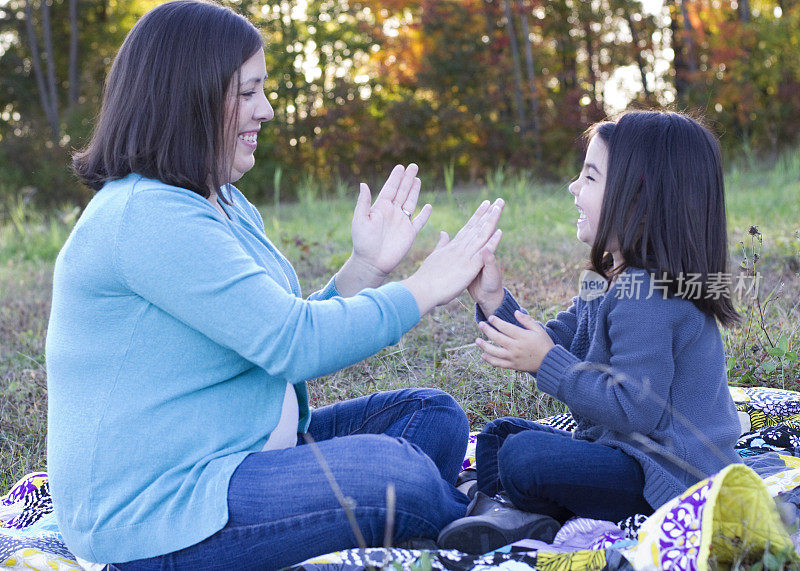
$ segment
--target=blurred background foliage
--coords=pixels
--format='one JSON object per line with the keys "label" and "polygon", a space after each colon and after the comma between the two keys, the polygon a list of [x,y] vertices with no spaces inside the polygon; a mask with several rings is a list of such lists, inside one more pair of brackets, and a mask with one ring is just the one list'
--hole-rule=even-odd
{"label": "blurred background foliage", "polygon": [[[343,194],[358,180],[377,182],[396,162],[418,162],[428,186],[491,182],[486,177],[506,169],[531,172],[543,179],[565,178],[580,158],[580,134],[590,123],[628,107],[664,107],[701,114],[719,135],[728,158],[768,161],[796,145],[800,124],[800,7],[798,0],[767,1],[669,0],[325,0],[227,1],[261,28],[267,42],[268,92],[277,116],[260,132],[256,166],[245,181],[247,196],[256,201],[312,198],[319,192]],[[157,3],[150,0],[0,0],[0,203],[6,209],[23,201],[46,207],[85,203],[90,195],[69,172],[69,154],[87,142],[99,104],[105,74],[122,39],[138,17]]]}

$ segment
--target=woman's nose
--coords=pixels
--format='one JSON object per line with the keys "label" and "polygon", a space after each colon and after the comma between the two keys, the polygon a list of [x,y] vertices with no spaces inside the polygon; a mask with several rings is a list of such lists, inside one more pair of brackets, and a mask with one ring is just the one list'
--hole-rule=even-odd
{"label": "woman's nose", "polygon": [[573,180],[568,186],[568,192],[574,196],[577,196],[578,192],[578,180]]}

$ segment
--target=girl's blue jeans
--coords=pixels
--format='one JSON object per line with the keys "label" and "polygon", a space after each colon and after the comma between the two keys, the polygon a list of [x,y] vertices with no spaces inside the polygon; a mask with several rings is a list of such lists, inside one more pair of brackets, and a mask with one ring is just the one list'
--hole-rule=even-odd
{"label": "girl's blue jeans", "polygon": [[644,478],[642,468],[635,459],[619,450],[589,441],[572,439],[570,433],[522,419],[509,417],[495,420],[486,425],[476,442],[476,465],[479,490],[491,497],[502,490],[517,508],[550,516],[562,522],[574,515],[617,522],[637,513],[650,514],[652,509],[643,497]]}
{"label": "girl's blue jeans", "polygon": [[[395,494],[393,545],[412,537],[435,538],[444,525],[464,515],[469,499],[453,487],[466,451],[469,427],[464,412],[448,394],[438,390],[423,388],[378,393],[313,410],[309,431],[343,494],[353,502],[352,510],[367,546],[383,546],[387,517],[386,488],[392,482]],[[252,453],[243,460],[231,478],[228,491],[229,520],[225,527],[200,543],[167,555],[115,565],[120,570],[161,570],[278,569],[329,552],[358,546],[348,519],[311,447],[299,436],[296,448]]]}

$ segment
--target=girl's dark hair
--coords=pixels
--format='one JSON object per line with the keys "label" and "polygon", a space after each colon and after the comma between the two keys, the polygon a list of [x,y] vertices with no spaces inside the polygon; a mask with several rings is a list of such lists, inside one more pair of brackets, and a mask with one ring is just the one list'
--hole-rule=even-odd
{"label": "girl's dark hair", "polygon": [[100,114],[91,140],[86,148],[73,155],[73,167],[82,182],[97,191],[107,182],[135,173],[173,185],[189,189],[207,198],[212,190],[219,192],[222,177],[229,171],[232,149],[226,148],[225,125],[225,98],[232,81],[239,83],[238,68],[264,46],[261,34],[248,20],[229,9],[214,3],[200,0],[174,0],[150,10],[131,29],[117,54],[107,79]]}
{"label": "girl's dark hair", "polygon": [[[614,121],[599,122],[587,131],[587,137],[598,136],[608,145],[608,166],[602,208],[590,259],[591,268],[607,278],[613,278],[629,267],[645,269],[669,288],[671,294],[690,300],[702,311],[717,318],[721,324],[728,326],[740,320],[731,299],[723,176],[720,146],[714,135],[697,121],[683,114],[657,111],[635,111],[625,113]],[[614,268],[609,249],[615,246],[619,249],[624,263]],[[689,288],[689,280],[701,285]]]}

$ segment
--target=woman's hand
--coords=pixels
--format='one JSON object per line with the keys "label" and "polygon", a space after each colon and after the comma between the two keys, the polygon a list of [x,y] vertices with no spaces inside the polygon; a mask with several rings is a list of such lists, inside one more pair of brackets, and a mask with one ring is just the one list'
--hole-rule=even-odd
{"label": "woman's hand", "polygon": [[441,232],[439,243],[414,274],[402,282],[412,293],[417,301],[421,316],[435,307],[450,302],[462,292],[475,278],[484,266],[483,251],[494,253],[501,239],[502,233],[497,226],[504,204],[503,200],[498,198],[492,206],[487,200],[481,204],[470,219],[451,241],[446,232]]}
{"label": "woman's hand", "polygon": [[482,359],[494,366],[528,372],[537,372],[545,356],[554,345],[553,341],[541,325],[528,315],[520,311],[515,311],[515,318],[524,327],[519,327],[494,316],[489,317],[488,322],[479,322],[479,327],[490,342],[480,338],[476,339],[476,343],[484,352]]}
{"label": "woman's hand", "polygon": [[484,265],[481,271],[472,282],[468,285],[467,289],[472,298],[480,307],[484,315],[488,316],[493,314],[502,303],[505,294],[502,283],[502,273],[494,253],[487,249],[482,250],[482,257]]}
{"label": "woman's hand", "polygon": [[353,250],[350,258],[337,274],[336,287],[343,296],[352,295],[365,288],[379,285],[407,254],[419,232],[429,219],[432,209],[431,204],[426,204],[417,216],[412,218],[419,196],[421,181],[416,176],[419,167],[413,163],[406,167],[399,165],[395,167],[373,203],[368,185],[361,183],[351,227]]}

